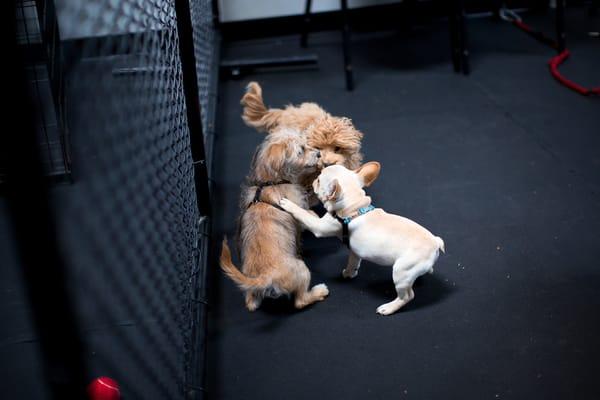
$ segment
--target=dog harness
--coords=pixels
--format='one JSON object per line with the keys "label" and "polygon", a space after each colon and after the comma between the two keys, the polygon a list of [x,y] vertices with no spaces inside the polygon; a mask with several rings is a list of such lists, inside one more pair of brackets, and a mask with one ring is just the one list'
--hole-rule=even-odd
{"label": "dog harness", "polygon": [[[277,204],[273,204],[260,199],[262,192],[263,188],[269,186],[274,186],[286,184],[291,184],[291,182],[286,180],[282,180],[280,181],[250,182],[249,181],[248,185],[257,187],[253,200],[249,203],[246,209],[247,210],[252,206],[260,202],[271,206],[282,211],[288,213],[284,209]],[[238,241],[241,234],[241,218],[237,225],[237,233]],[[300,250],[301,249],[297,248],[298,255],[300,255]],[[238,245],[238,256],[240,256],[239,249]]]}
{"label": "dog harness", "polygon": [[286,180],[276,181],[257,182],[252,186],[257,186],[254,197],[252,201],[248,206],[249,209],[251,206],[260,202],[270,205],[282,211],[286,211],[277,204],[273,204],[262,200],[260,198],[263,188],[269,186],[273,186],[285,184],[290,184],[292,183]]}
{"label": "dog harness", "polygon": [[348,247],[350,247],[349,242],[349,229],[348,227],[350,222],[354,219],[369,212],[374,210],[376,208],[372,205],[367,206],[359,208],[356,212],[349,216],[343,218],[338,216],[337,213],[330,214],[339,221],[342,226],[342,242]]}

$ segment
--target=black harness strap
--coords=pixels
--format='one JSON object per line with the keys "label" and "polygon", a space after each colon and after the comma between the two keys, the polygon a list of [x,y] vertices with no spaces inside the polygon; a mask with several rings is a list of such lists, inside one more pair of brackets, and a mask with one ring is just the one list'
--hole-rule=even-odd
{"label": "black harness strap", "polygon": [[292,182],[286,181],[280,181],[276,182],[272,181],[265,182],[258,182],[252,186],[257,186],[254,197],[252,201],[248,206],[248,208],[257,203],[261,202],[272,206],[280,210],[285,212],[285,210],[277,204],[273,204],[260,199],[262,192],[263,188],[269,186],[274,186],[284,184],[289,184]]}
{"label": "black harness strap", "polygon": [[349,242],[349,229],[348,227],[349,223],[347,223],[344,219],[340,218],[337,214],[333,213],[332,216],[338,220],[342,226],[342,240],[343,244],[347,246],[348,248],[350,247]]}
{"label": "black harness strap", "polygon": [[354,219],[370,212],[376,209],[371,203],[367,206],[361,207],[352,215],[342,218],[337,215],[337,213],[329,213],[338,220],[342,226],[342,242],[348,247],[350,247],[349,242],[349,225],[353,219]]}

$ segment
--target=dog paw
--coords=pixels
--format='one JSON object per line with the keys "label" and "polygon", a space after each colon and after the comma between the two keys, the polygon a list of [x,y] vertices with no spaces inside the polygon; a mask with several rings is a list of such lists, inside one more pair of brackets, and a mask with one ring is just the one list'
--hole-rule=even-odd
{"label": "dog paw", "polygon": [[349,279],[351,279],[355,278],[358,274],[358,270],[356,269],[352,269],[344,268],[342,272],[343,279],[344,278]]}
{"label": "dog paw", "polygon": [[329,295],[329,291],[327,286],[325,284],[321,283],[322,284],[315,285],[312,289],[311,291],[315,294],[315,296],[319,297],[319,300],[322,300]]}
{"label": "dog paw", "polygon": [[391,314],[396,311],[392,311],[389,307],[386,307],[386,305],[381,305],[383,306],[379,306],[376,311],[378,313],[376,314],[385,315],[383,316],[391,315]]}
{"label": "dog paw", "polygon": [[294,203],[286,198],[282,198],[279,202],[279,206],[283,208],[284,210],[289,211],[293,208],[294,204]]}
{"label": "dog paw", "polygon": [[387,316],[392,314],[399,310],[402,307],[403,303],[396,300],[394,300],[394,301],[380,305],[377,309],[376,312],[381,315]]}

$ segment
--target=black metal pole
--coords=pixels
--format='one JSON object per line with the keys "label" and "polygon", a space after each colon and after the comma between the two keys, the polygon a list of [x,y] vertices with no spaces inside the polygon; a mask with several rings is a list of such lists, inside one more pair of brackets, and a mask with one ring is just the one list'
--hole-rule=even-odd
{"label": "black metal pole", "polygon": [[448,7],[449,12],[448,13],[449,29],[451,49],[451,55],[453,67],[455,72],[458,73],[461,71],[461,65],[460,48],[458,26],[457,10],[458,8],[456,0],[452,0]]}
{"label": "black metal pole", "polygon": [[212,0],[211,3],[213,26],[217,28],[220,26],[220,8],[219,10],[218,0]]}
{"label": "black metal pole", "polygon": [[2,91],[3,101],[6,113],[5,122],[8,126],[20,127],[17,131],[1,135],[0,154],[7,167],[6,195],[20,259],[24,284],[31,307],[34,325],[38,336],[44,370],[52,397],[56,399],[85,399],[86,370],[80,333],[75,315],[74,304],[69,294],[65,265],[60,253],[55,220],[49,201],[49,193],[43,178],[41,155],[36,138],[34,110],[27,83],[24,59],[17,44],[15,16],[16,10],[14,1],[2,2],[0,14],[2,30],[0,40],[5,41],[2,47],[9,55],[5,58]]}
{"label": "black metal pole", "polygon": [[565,0],[557,0],[556,13],[556,29],[558,48],[558,52],[560,53],[564,51],[566,47],[565,17]]}
{"label": "black metal pole", "polygon": [[506,5],[504,0],[493,0],[492,5],[492,9],[493,17],[495,21],[501,21],[500,15],[500,11],[503,7],[507,6]]}
{"label": "black metal pole", "polygon": [[310,22],[311,10],[312,0],[306,0],[305,7],[303,23],[302,31],[301,36],[301,47],[306,48],[307,46],[308,35],[310,27]]}
{"label": "black metal pole", "polygon": [[600,0],[592,0],[592,2],[590,5],[589,12],[589,16],[593,17],[598,15],[598,11],[600,7]]}
{"label": "black metal pole", "polygon": [[183,79],[183,89],[185,98],[188,124],[190,135],[190,144],[195,170],[195,187],[199,211],[202,216],[210,215],[211,209],[203,130],[196,67],[196,62],[193,39],[193,32],[189,0],[175,0],[175,7],[180,56]]}
{"label": "black metal pole", "polygon": [[458,19],[459,37],[461,60],[460,64],[464,75],[468,75],[470,72],[469,51],[468,48],[468,36],[466,23],[464,1],[462,0],[458,0]]}
{"label": "black metal pole", "polygon": [[404,7],[402,7],[402,14],[400,20],[400,29],[405,32],[409,32],[412,30],[416,16],[417,6],[417,0],[403,0]]}
{"label": "black metal pole", "polygon": [[344,67],[345,72],[346,86],[347,90],[352,91],[354,88],[354,84],[353,69],[351,60],[350,49],[350,30],[348,18],[348,7],[347,0],[341,0],[341,5],[343,24],[342,30],[343,36],[343,45]]}
{"label": "black metal pole", "polygon": [[61,147],[64,163],[65,173],[69,175],[71,162],[66,119],[64,109],[64,93],[62,49],[61,45],[60,34],[55,5],[53,0],[35,0],[42,45],[45,51],[48,75],[53,99],[57,122],[59,128],[61,139]]}

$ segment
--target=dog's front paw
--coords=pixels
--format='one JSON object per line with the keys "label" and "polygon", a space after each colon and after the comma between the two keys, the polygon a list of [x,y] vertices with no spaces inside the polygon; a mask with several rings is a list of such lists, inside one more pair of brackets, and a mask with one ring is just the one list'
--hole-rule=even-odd
{"label": "dog's front paw", "polygon": [[294,209],[295,203],[294,203],[286,198],[282,198],[279,202],[279,206],[285,210],[289,212],[290,212]]}
{"label": "dog's front paw", "polygon": [[344,268],[342,272],[342,274],[343,278],[350,279],[351,279],[355,278],[358,274],[358,269],[354,269]]}

